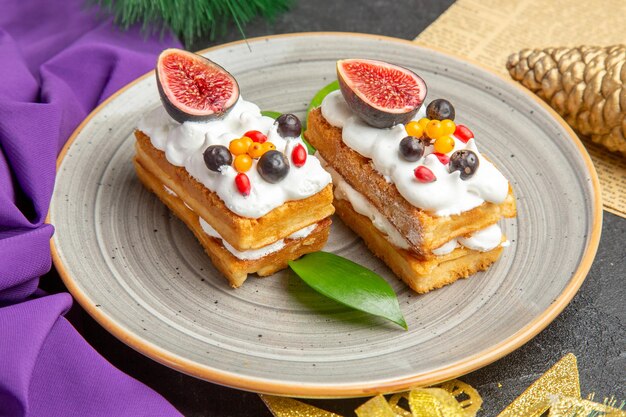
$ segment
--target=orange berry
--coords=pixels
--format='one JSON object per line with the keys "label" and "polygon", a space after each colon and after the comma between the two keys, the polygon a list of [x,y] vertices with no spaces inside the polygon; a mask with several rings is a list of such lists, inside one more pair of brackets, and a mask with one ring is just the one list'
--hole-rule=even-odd
{"label": "orange berry", "polygon": [[248,155],[253,158],[260,158],[263,154],[265,152],[263,144],[258,142],[253,142],[248,149]]}
{"label": "orange berry", "polygon": [[455,132],[456,128],[456,124],[451,120],[449,119],[445,119],[441,121],[442,131],[443,129],[443,135],[451,135]]}
{"label": "orange berry", "polygon": [[244,154],[247,152],[248,146],[247,142],[240,139],[236,139],[231,141],[229,145],[229,149],[232,154],[236,156]]}
{"label": "orange berry", "polygon": [[249,170],[251,168],[252,164],[252,159],[249,155],[245,154],[241,154],[237,156],[236,157],[234,161],[234,168],[235,168],[237,172],[245,172]]}
{"label": "orange berry", "polygon": [[421,126],[424,131],[426,127],[426,126],[430,121],[430,119],[426,118],[422,118],[417,122],[419,126]]}
{"label": "orange berry", "polygon": [[430,120],[426,126],[425,131],[428,136],[432,139],[436,139],[443,135],[443,130],[441,125],[441,121],[437,120]]}
{"label": "orange berry", "polygon": [[271,150],[275,150],[276,148],[276,147],[273,143],[269,142],[266,142],[262,144],[263,146],[263,153],[264,153]]}
{"label": "orange berry", "polygon": [[442,136],[437,138],[434,144],[434,151],[442,154],[446,154],[450,152],[454,149],[455,143],[453,138],[449,136]]}
{"label": "orange berry", "polygon": [[250,138],[246,136],[244,136],[239,139],[245,142],[248,147],[253,143],[253,140]]}
{"label": "orange berry", "polygon": [[405,129],[408,135],[411,136],[418,138],[422,138],[421,137],[424,131],[423,127],[419,125],[419,122],[415,121],[410,121],[405,127]]}

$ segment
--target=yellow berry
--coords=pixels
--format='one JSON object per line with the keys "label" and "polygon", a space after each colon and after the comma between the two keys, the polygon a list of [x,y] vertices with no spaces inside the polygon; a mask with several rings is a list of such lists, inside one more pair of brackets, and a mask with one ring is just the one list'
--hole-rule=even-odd
{"label": "yellow berry", "polygon": [[450,152],[454,149],[455,143],[453,138],[449,136],[442,136],[437,138],[434,144],[434,151],[442,154],[446,154]]}
{"label": "yellow berry", "polygon": [[422,118],[417,122],[419,126],[421,126],[424,131],[426,127],[426,126],[430,121],[430,119],[426,118]]}
{"label": "yellow berry", "polygon": [[231,141],[229,145],[229,149],[232,154],[236,156],[244,154],[247,152],[248,146],[247,142],[240,139],[236,139]]}
{"label": "yellow berry", "polygon": [[246,144],[248,148],[253,142],[254,141],[250,138],[246,136],[244,136],[239,139],[242,140]]}
{"label": "yellow berry", "polygon": [[262,152],[264,153],[271,150],[275,150],[276,148],[276,147],[273,143],[269,142],[262,143],[264,151]]}
{"label": "yellow berry", "polygon": [[234,161],[234,168],[235,168],[237,172],[245,172],[249,170],[251,168],[252,164],[252,159],[249,155],[245,154],[241,154],[237,156],[236,157]]}
{"label": "yellow berry", "polygon": [[441,123],[441,121],[437,120],[430,120],[426,126],[425,131],[429,138],[434,139],[436,139],[443,135],[443,131]]}
{"label": "yellow berry", "polygon": [[443,135],[451,135],[455,132],[456,128],[455,122],[449,119],[445,119],[441,121],[442,131],[443,129]]}
{"label": "yellow berry", "polygon": [[248,149],[248,155],[253,158],[260,158],[263,154],[265,151],[263,145],[263,144],[257,142],[253,142]]}
{"label": "yellow berry", "polygon": [[405,127],[406,132],[409,136],[413,136],[417,138],[421,137],[423,133],[423,128],[419,124],[419,123],[415,121],[410,121]]}

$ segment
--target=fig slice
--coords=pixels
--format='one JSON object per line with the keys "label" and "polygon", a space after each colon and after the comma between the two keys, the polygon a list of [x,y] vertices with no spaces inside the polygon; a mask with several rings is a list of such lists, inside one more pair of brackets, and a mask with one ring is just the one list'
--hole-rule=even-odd
{"label": "fig slice", "polygon": [[403,67],[381,61],[364,59],[347,59],[337,61],[337,75],[342,94],[351,110],[367,123],[372,126],[379,128],[388,128],[400,123],[408,123],[415,115],[426,98],[427,88],[423,79],[413,72]]}
{"label": "fig slice", "polygon": [[162,51],[158,58],[156,68],[157,85],[163,105],[171,117],[181,123],[188,121],[207,121],[223,117],[235,104],[239,97],[239,87],[235,78],[222,67],[210,60],[200,55],[179,49],[172,48]]}

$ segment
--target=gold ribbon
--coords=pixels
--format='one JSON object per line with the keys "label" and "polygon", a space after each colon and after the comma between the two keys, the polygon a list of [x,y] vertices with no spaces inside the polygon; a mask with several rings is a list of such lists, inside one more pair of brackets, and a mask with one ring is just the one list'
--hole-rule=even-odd
{"label": "gold ribbon", "polygon": [[579,378],[576,355],[568,353],[529,387],[497,417],[539,417],[549,410],[548,417],[576,417],[599,416],[626,417],[626,412],[613,407],[614,401],[607,404],[602,404],[582,399]]}
{"label": "gold ribbon", "polygon": [[[566,355],[529,387],[497,417],[539,417],[549,410],[549,417],[585,417],[595,415],[609,417],[626,417],[626,411],[622,410],[624,403],[620,404],[620,409],[615,408],[615,400],[605,400],[603,404],[581,398],[579,379],[576,357],[571,353]],[[391,395],[388,401],[382,394],[371,398],[355,410],[357,417],[474,417],[482,404],[482,399],[475,389],[461,381],[454,380],[429,388],[417,388],[405,393]],[[290,398],[261,395],[261,397],[275,417],[342,417],[335,414]]]}
{"label": "gold ribbon", "polygon": [[579,377],[576,358],[573,354],[569,353],[560,360],[537,380],[531,385],[515,400],[504,410],[500,413],[498,417],[538,417],[545,413],[550,407],[550,395],[559,395],[580,398],[580,390]]}
{"label": "gold ribbon", "polygon": [[607,400],[607,404],[602,404],[579,398],[557,396],[552,399],[552,403],[550,409],[549,417],[593,416],[614,417],[626,417],[626,411],[618,409],[613,407],[614,402]]}
{"label": "gold ribbon", "polygon": [[342,417],[337,414],[322,410],[318,408],[290,398],[265,395],[260,395],[261,398],[275,417]]}
{"label": "gold ribbon", "polygon": [[[388,402],[383,395],[379,395],[370,399],[355,410],[357,417],[474,417],[482,404],[482,400],[476,390],[469,385],[457,380],[453,380],[432,388],[418,388],[404,393],[392,395]],[[275,417],[342,417],[338,415],[290,398],[260,395],[263,400]],[[408,409],[402,407],[403,399],[408,405]],[[461,398],[460,402],[456,397]]]}

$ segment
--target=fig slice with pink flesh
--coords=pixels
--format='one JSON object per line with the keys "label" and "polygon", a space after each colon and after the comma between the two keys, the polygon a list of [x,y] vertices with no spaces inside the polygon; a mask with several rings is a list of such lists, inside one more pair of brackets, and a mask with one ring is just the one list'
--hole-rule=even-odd
{"label": "fig slice with pink flesh", "polygon": [[427,88],[423,79],[413,72],[403,67],[381,61],[362,59],[347,59],[337,61],[337,75],[342,94],[351,110],[369,125],[379,128],[387,128],[401,123],[406,124],[413,118],[426,98]]}
{"label": "fig slice with pink flesh", "polygon": [[181,123],[188,121],[207,121],[223,117],[235,105],[239,97],[239,87],[235,78],[222,67],[210,60],[200,55],[179,49],[171,48],[163,51],[158,58],[156,68],[157,85],[163,105],[171,117]]}

